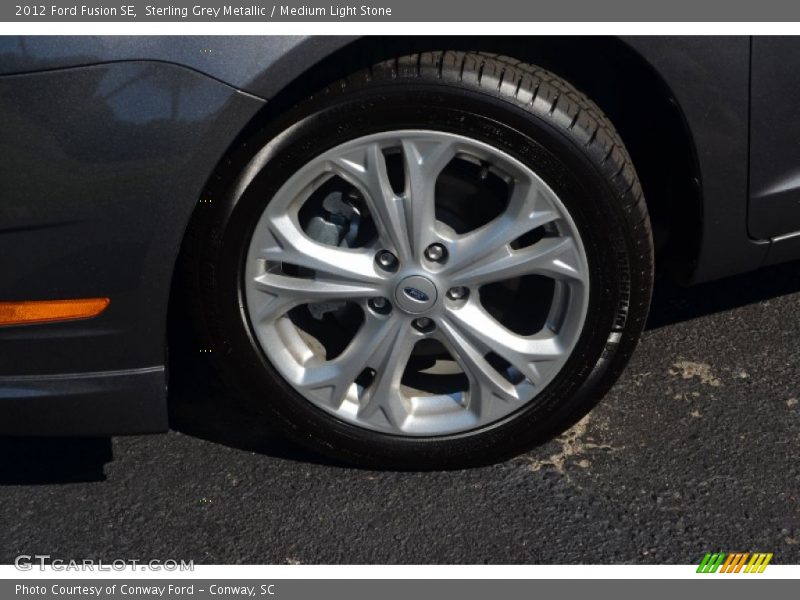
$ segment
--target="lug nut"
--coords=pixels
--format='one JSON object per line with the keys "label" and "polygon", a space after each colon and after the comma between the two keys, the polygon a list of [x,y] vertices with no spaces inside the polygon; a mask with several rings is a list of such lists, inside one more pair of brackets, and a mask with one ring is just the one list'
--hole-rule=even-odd
{"label": "lug nut", "polygon": [[394,268],[397,262],[396,257],[390,252],[385,250],[381,250],[377,255],[376,259],[378,263],[383,269],[390,270]]}
{"label": "lug nut", "polygon": [[446,259],[447,252],[445,248],[442,244],[435,243],[428,246],[425,251],[425,257],[429,260],[435,262],[440,262]]}
{"label": "lug nut", "polygon": [[429,318],[425,317],[421,317],[414,320],[412,324],[416,329],[420,331],[425,332],[431,331],[434,327],[434,322]]}
{"label": "lug nut", "polygon": [[466,298],[468,294],[467,288],[460,286],[455,286],[457,287],[450,288],[447,293],[447,297],[453,300],[460,300]]}
{"label": "lug nut", "polygon": [[387,299],[383,297],[377,297],[369,300],[368,303],[370,308],[377,312],[382,313],[388,312],[391,307]]}

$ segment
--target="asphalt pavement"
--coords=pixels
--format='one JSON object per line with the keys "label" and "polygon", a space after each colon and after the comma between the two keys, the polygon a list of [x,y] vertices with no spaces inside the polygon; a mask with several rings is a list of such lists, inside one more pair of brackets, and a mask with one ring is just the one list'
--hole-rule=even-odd
{"label": "asphalt pavement", "polygon": [[796,263],[694,288],[659,286],[648,329],[627,371],[604,401],[585,419],[562,436],[512,460],[489,467],[451,472],[385,472],[350,468],[325,461],[275,437],[263,438],[247,417],[227,411],[224,392],[178,385],[172,411],[175,430],[169,434],[94,440],[0,440],[0,563],[10,563],[18,554],[45,554],[64,559],[181,559],[209,563],[697,563],[708,550],[774,552],[773,564],[800,563],[800,264]]}

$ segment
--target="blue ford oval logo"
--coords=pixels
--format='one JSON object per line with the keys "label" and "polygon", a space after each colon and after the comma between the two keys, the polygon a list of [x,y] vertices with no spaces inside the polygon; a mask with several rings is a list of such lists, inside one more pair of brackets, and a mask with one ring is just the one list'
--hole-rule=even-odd
{"label": "blue ford oval logo", "polygon": [[419,302],[427,302],[431,299],[426,293],[416,288],[412,287],[404,287],[404,293],[412,299]]}

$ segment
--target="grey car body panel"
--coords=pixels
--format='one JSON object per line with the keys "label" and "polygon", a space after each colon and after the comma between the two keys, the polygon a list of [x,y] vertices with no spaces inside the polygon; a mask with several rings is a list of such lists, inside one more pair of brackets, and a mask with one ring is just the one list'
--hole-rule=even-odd
{"label": "grey car body panel", "polygon": [[239,89],[264,98],[271,98],[306,69],[351,42],[354,38],[339,36],[125,36],[36,37],[32,36],[0,37],[0,75],[80,66],[119,61],[141,60],[170,62],[201,72]]}
{"label": "grey car body panel", "polygon": [[132,434],[162,431],[166,429],[168,420],[165,392],[165,368],[161,367],[42,376],[0,377],[0,413],[2,417],[0,433],[17,435],[42,435],[55,436],[64,435],[99,436],[120,433]]}
{"label": "grey car body panel", "polygon": [[669,38],[655,37],[625,38],[627,42],[650,63],[671,90],[686,120],[693,139],[700,170],[703,220],[701,246],[692,277],[693,282],[705,281],[756,269],[765,261],[769,244],[750,238],[747,231],[748,192],[749,82],[750,38],[741,36],[721,37],[702,36]]}
{"label": "grey car body panel", "polygon": [[752,158],[750,169],[751,200],[749,220],[749,232],[755,238],[772,238],[800,231],[800,40],[795,37],[755,37],[753,41],[752,68],[751,148]]}
{"label": "grey car body panel", "polygon": [[[38,430],[32,423],[42,421],[42,433],[54,433],[51,416],[58,405],[63,433],[127,433],[166,428],[165,353],[166,314],[172,275],[184,231],[208,177],[232,140],[230,131],[240,131],[264,102],[196,71],[163,62],[119,62],[87,67],[69,68],[0,78],[0,181],[4,181],[0,218],[0,298],[4,300],[111,297],[109,308],[97,318],[60,323],[0,328],[0,433],[18,433]],[[117,419],[96,407],[102,401],[116,408]]]}
{"label": "grey car body panel", "polygon": [[[128,433],[163,429],[167,426],[165,360],[167,307],[175,261],[188,222],[209,175],[239,132],[270,99],[317,63],[354,41],[345,37],[0,37],[0,179],[5,183],[0,213],[0,300],[110,296],[110,308],[94,320],[0,328],[0,433]],[[621,40],[652,66],[670,89],[685,118],[694,142],[703,200],[703,239],[693,272],[695,282],[754,269],[768,260],[769,242],[748,236],[749,37],[693,38],[630,37]],[[800,256],[799,248],[772,255],[786,259]],[[56,421],[36,415],[61,415]]]}

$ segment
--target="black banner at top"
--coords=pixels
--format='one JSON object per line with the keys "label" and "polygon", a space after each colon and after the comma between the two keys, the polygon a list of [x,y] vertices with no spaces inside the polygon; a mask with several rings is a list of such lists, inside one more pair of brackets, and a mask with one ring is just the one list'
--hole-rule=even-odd
{"label": "black banner at top", "polygon": [[310,0],[276,3],[254,1],[230,2],[218,0],[124,0],[116,2],[112,0],[48,0],[45,4],[20,1],[0,4],[0,22],[314,22],[324,21],[373,22],[634,22],[770,22],[800,21],[800,3],[787,0],[692,0],[649,1],[645,0],[561,0],[557,2],[509,0],[357,0],[353,3]]}

